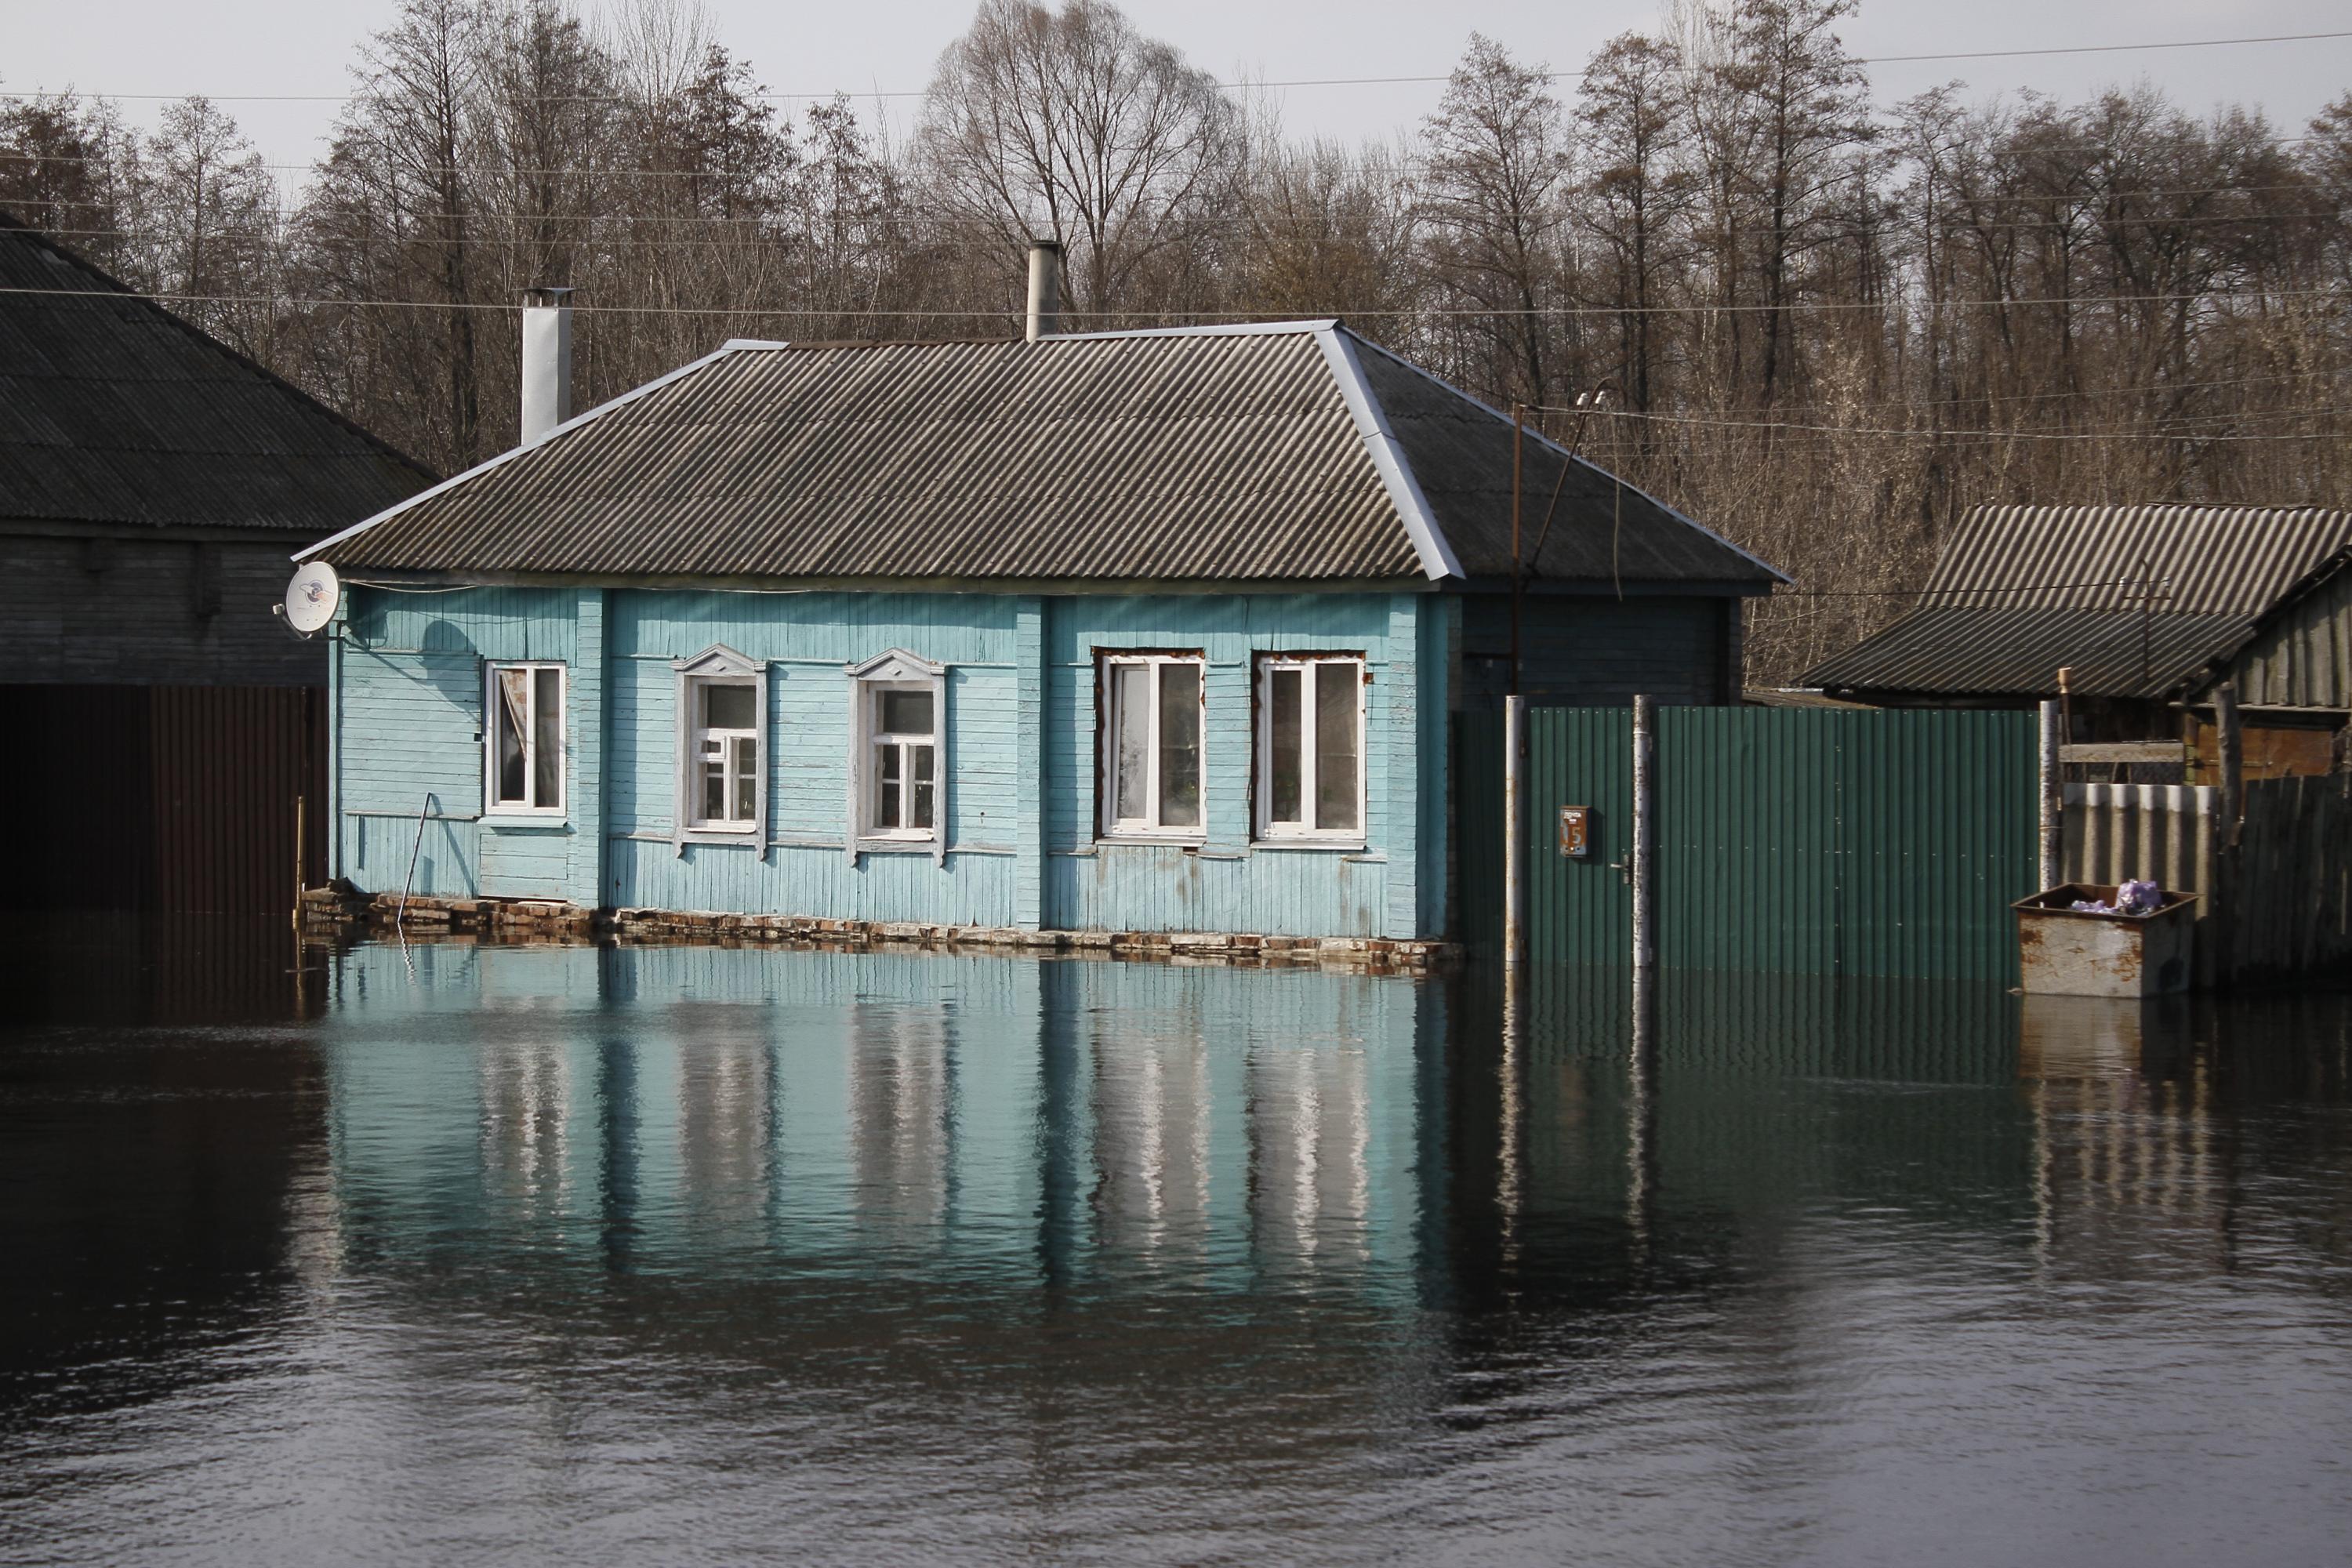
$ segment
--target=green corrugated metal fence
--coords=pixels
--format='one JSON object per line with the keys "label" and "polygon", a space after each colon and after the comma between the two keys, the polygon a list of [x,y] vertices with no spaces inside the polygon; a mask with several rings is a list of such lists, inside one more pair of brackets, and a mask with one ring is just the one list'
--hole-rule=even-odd
{"label": "green corrugated metal fence", "polygon": [[[1660,969],[2015,981],[2016,952],[2010,902],[2035,889],[2038,742],[2032,713],[1685,708],[1659,710],[1655,771],[1657,954]],[[1538,962],[1615,966],[1630,962],[1631,889],[1623,871],[1632,830],[1632,714],[1625,709],[1530,710],[1527,766],[1528,956]],[[1476,811],[1464,813],[1461,926],[1466,940],[1491,947],[1500,924],[1500,723],[1465,727],[1462,776],[1477,773]],[[1558,809],[1571,803],[1594,809],[1591,855],[1577,861],[1559,854]]]}

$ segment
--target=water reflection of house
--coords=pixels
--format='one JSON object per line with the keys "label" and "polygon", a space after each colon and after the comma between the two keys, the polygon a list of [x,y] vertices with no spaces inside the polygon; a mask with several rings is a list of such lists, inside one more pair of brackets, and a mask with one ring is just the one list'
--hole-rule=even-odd
{"label": "water reflection of house", "polygon": [[640,1261],[759,1254],[784,1262],[928,1247],[1028,1273],[1157,1266],[1176,1256],[1245,1269],[1402,1268],[1417,1242],[1421,1060],[1443,1018],[1443,995],[1431,987],[1366,976],[1245,973],[1131,964],[1025,963],[900,955],[772,954],[709,949],[444,950],[433,987],[405,984],[399,950],[364,946],[345,956],[330,1022],[340,1173],[364,1213],[440,1237],[473,1225],[494,1236],[551,1221],[585,1248],[622,1237]]}

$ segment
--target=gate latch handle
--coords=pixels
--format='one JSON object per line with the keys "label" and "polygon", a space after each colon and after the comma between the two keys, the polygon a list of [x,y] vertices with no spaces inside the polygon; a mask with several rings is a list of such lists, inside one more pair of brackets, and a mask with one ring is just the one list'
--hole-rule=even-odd
{"label": "gate latch handle", "polygon": [[1607,863],[1609,868],[1619,872],[1622,881],[1630,886],[1633,878],[1633,852],[1629,850],[1623,858]]}

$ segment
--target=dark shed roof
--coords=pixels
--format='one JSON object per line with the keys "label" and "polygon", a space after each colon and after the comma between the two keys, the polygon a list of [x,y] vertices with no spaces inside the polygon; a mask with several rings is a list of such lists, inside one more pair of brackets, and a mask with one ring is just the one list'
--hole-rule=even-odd
{"label": "dark shed roof", "polygon": [[[1592,582],[1717,582],[1767,586],[1781,574],[1637,489],[1538,436],[1528,428],[1521,455],[1522,542],[1533,578]],[[1365,342],[1360,357],[1366,383],[1464,569],[1474,577],[1507,576],[1511,570],[1512,426],[1507,416],[1468,396],[1400,357]]]}
{"label": "dark shed roof", "polygon": [[[808,346],[738,342],[387,513],[317,552],[338,566],[430,574],[688,578],[1298,582],[1480,576],[1508,572],[1509,425],[1498,416],[1326,321],[1059,337],[1040,342]],[[1623,516],[1622,576],[1753,591],[1775,580],[1770,569],[1630,489]],[[1605,521],[1609,480],[1580,464],[1540,566],[1551,576],[1608,577]],[[1547,498],[1559,457],[1530,441],[1528,486]]]}
{"label": "dark shed roof", "polygon": [[418,491],[434,479],[430,472],[302,393],[6,215],[0,213],[0,518],[79,522],[279,528],[311,537],[333,531]]}
{"label": "dark shed roof", "polygon": [[2352,541],[2352,511],[2316,508],[2216,507],[2170,504],[2136,507],[1981,507],[1968,513],[1939,560],[1920,605],[1873,637],[1807,671],[1802,684],[1832,689],[1900,694],[2033,697],[2056,694],[2056,670],[2071,667],[2070,689],[2084,695],[2154,699],[2179,691],[2245,645],[2266,613]]}

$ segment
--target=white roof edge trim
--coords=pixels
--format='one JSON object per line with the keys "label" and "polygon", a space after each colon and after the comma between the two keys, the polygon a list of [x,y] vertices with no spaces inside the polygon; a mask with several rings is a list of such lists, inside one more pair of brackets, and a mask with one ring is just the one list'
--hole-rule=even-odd
{"label": "white roof edge trim", "polygon": [[1466,577],[1427,500],[1369,384],[1354,352],[1353,337],[1332,321],[1315,334],[1368,454],[1377,468],[1413,545],[1424,576],[1432,581]]}
{"label": "white roof edge trim", "polygon": [[[1793,585],[1795,578],[1637,486],[1573,453],[1531,426],[1527,426],[1527,436],[1595,473],[1601,474],[1645,500],[1679,522],[1706,536],[1770,574],[1779,583]],[[1510,416],[1403,356],[1342,329],[1346,335],[1509,425]]]}
{"label": "white roof edge trim", "polygon": [[1037,342],[1091,342],[1147,338],[1296,334],[1327,331],[1339,324],[1337,317],[1249,322],[1203,324],[1162,328],[1131,329],[1077,333],[1049,333],[1039,339]]}
{"label": "white roof edge trim", "polygon": [[784,343],[740,339],[728,341],[723,346],[558,425],[530,443],[517,446],[444,480],[293,554],[290,559],[299,562],[366,531],[456,487],[536,448],[541,444],[666,386],[732,353],[746,350],[783,348]]}

